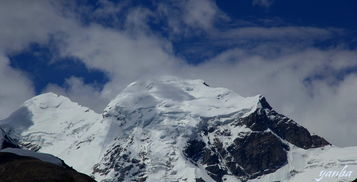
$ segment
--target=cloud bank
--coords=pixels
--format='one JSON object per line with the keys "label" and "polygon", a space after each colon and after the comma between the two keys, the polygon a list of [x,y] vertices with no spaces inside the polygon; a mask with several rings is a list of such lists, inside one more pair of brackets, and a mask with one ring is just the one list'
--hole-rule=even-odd
{"label": "cloud bank", "polygon": [[[131,6],[129,0],[115,5],[108,1],[100,0],[99,7],[88,17],[90,20],[84,22],[83,18],[92,8],[83,6],[79,7],[73,2],[61,3],[53,1],[36,1],[36,3],[25,1],[5,1],[0,8],[0,22],[5,28],[0,30],[0,67],[1,73],[0,83],[7,86],[0,88],[0,117],[4,117],[19,104],[34,94],[31,82],[21,71],[12,69],[6,56],[10,52],[20,51],[32,42],[45,43],[52,37],[58,40],[59,56],[71,56],[81,59],[88,67],[101,70],[109,76],[110,80],[101,91],[92,85],[86,85],[81,78],[73,77],[67,80],[67,89],[50,83],[45,91],[53,91],[67,96],[83,105],[90,107],[100,112],[109,100],[129,83],[138,79],[146,79],[164,75],[174,75],[186,78],[202,78],[213,86],[220,86],[229,88],[244,96],[263,94],[278,111],[287,115],[317,134],[324,136],[334,144],[341,146],[357,145],[354,139],[357,135],[354,130],[357,126],[357,115],[354,111],[357,105],[357,99],[354,95],[357,91],[357,51],[338,44],[320,49],[315,43],[331,39],[336,35],[343,34],[343,29],[294,26],[273,26],[269,27],[256,25],[242,27],[234,26],[222,29],[217,24],[233,21],[219,9],[212,0],[202,0],[172,1],[161,3],[154,1],[152,9],[141,6]],[[218,53],[197,64],[189,64],[193,61],[179,56],[175,50],[174,41],[197,35],[204,36],[206,41],[193,43],[186,50],[210,51],[212,46],[222,48]],[[262,6],[270,6],[270,1],[253,1]],[[163,22],[158,30],[150,25],[158,21]],[[109,24],[103,23],[106,18],[111,20]]]}

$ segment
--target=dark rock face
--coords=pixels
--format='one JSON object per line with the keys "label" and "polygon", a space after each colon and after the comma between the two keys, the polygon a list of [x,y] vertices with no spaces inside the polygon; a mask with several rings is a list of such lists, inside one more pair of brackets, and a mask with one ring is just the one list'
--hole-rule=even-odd
{"label": "dark rock face", "polygon": [[[183,152],[191,162],[205,166],[208,174],[213,179],[218,182],[224,182],[223,176],[227,174],[234,175],[243,181],[255,178],[264,174],[271,173],[288,163],[287,154],[289,150],[289,146],[284,142],[288,142],[298,147],[305,149],[324,146],[329,144],[326,140],[321,137],[315,135],[311,135],[309,131],[292,120],[274,111],[262,96],[257,110],[245,117],[240,117],[233,114],[224,118],[206,118],[204,123],[209,123],[199,131],[199,136],[188,141],[186,147]],[[234,136],[233,131],[240,128],[248,128],[252,131],[246,132],[242,131]],[[196,179],[197,182],[203,179]]]}
{"label": "dark rock face", "polygon": [[21,156],[12,153],[0,152],[0,176],[1,182],[96,182],[91,178],[83,174],[77,172],[71,168],[58,166],[54,164],[45,162],[34,158]]}
{"label": "dark rock face", "polygon": [[[190,141],[188,146],[187,147],[184,152],[187,155],[185,156],[190,156],[190,159],[196,162],[200,159],[201,159],[203,155],[202,151],[205,149],[203,148],[207,145],[204,142],[200,141],[192,140],[194,141]],[[204,153],[206,153],[205,151]]]}
{"label": "dark rock face", "polygon": [[[287,163],[287,158],[286,151],[290,149],[286,144],[282,143],[277,137],[270,132],[263,132],[259,133],[253,133],[244,138],[239,138],[235,139],[233,144],[227,148],[227,149],[233,158],[233,162],[235,162],[241,166],[246,174],[249,174],[249,178],[253,178],[262,173],[268,173],[273,172],[279,168]],[[239,171],[236,166],[232,168],[230,168],[232,172]],[[232,173],[236,175],[239,175],[239,173]]]}
{"label": "dark rock face", "polygon": [[247,179],[251,179],[264,174],[273,172],[287,163],[287,151],[289,148],[286,144],[282,143],[280,139],[270,132],[260,132],[258,133],[253,133],[243,138],[236,138],[232,144],[225,148],[221,142],[216,138],[214,142],[206,145],[204,142],[195,140],[189,141],[187,147],[184,151],[185,155],[195,163],[199,163],[207,166],[205,169],[207,170],[209,175],[217,182],[222,182],[223,176],[229,173],[239,177],[243,180]]}
{"label": "dark rock face", "polygon": [[5,135],[4,138],[4,140],[1,147],[0,148],[0,149],[7,148],[19,148],[19,146],[14,142],[12,142],[10,138]]}
{"label": "dark rock face", "polygon": [[10,138],[2,128],[0,128],[0,150],[6,148],[19,148],[18,144],[11,138]]}
{"label": "dark rock face", "polygon": [[271,108],[264,99],[262,105],[266,106],[258,109],[253,113],[247,117],[240,119],[240,122],[244,124],[252,130],[255,131],[261,131],[265,130],[269,128],[271,130],[277,135],[283,139],[298,147],[305,149],[320,147],[325,146],[329,144],[325,139],[316,135],[311,135],[309,131],[305,128],[299,125],[294,121],[290,119],[283,115],[279,114],[270,108]]}
{"label": "dark rock face", "polygon": [[315,135],[311,135],[312,141],[312,143],[311,148],[315,148],[324,146],[329,145],[331,144],[323,138],[319,136]]}
{"label": "dark rock face", "polygon": [[196,182],[206,182],[201,178],[196,178]]}
{"label": "dark rock face", "polygon": [[[209,173],[212,178],[216,181],[222,181],[222,177],[226,174],[227,174],[227,171],[224,166],[221,165],[219,154],[218,150],[222,149],[223,148],[218,145],[220,144],[217,143],[211,146],[207,145],[202,141],[194,140],[192,140],[188,142],[187,148],[185,148],[184,152],[185,156],[195,163],[199,163],[207,165],[206,169]],[[199,178],[195,180],[198,181],[203,181],[203,179]],[[220,149],[218,148],[215,147],[219,147],[221,148]],[[225,151],[220,151],[223,152]]]}

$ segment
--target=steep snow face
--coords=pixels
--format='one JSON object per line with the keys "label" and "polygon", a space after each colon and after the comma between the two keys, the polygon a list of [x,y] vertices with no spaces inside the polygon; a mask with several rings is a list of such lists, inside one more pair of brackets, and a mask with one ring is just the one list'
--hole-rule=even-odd
{"label": "steep snow face", "polygon": [[[98,114],[87,108],[79,105],[73,102],[66,97],[57,95],[53,93],[47,93],[35,97],[25,102],[22,107],[16,112],[15,112],[13,116],[19,117],[18,111],[22,112],[20,116],[22,119],[14,119],[10,116],[8,124],[12,127],[16,128],[27,127],[25,133],[31,132],[42,131],[47,131],[47,133],[56,133],[62,130],[66,134],[76,135],[80,131],[84,131],[77,127],[80,125],[85,129],[88,125],[92,124],[95,120],[100,120],[101,118]],[[25,109],[29,113],[25,114]],[[80,129],[79,131],[75,129]]]}
{"label": "steep snow face", "polygon": [[90,164],[94,163],[95,157],[99,155],[100,135],[95,134],[104,128],[94,126],[102,120],[100,115],[89,109],[71,101],[68,98],[51,93],[47,93],[35,97],[27,101],[16,111],[10,115],[7,119],[0,121],[0,127],[4,129],[11,137],[18,140],[20,145],[26,148],[33,150],[52,154],[64,159],[70,165],[84,172],[89,173],[91,169]]}

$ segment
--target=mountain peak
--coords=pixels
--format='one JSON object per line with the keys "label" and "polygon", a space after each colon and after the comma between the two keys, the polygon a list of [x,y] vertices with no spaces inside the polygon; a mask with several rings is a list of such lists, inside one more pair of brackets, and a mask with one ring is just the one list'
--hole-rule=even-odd
{"label": "mountain peak", "polygon": [[[56,131],[63,121],[65,119],[72,120],[78,116],[82,113],[88,112],[91,116],[98,115],[93,111],[86,107],[84,107],[72,101],[68,98],[64,96],[50,92],[48,93],[40,94],[24,102],[24,103],[21,107],[11,114],[8,118],[1,121],[1,125],[7,126],[3,128],[22,128],[22,130],[26,129],[30,127],[33,129],[46,127],[49,133],[51,131]],[[58,118],[62,118],[59,121]]]}
{"label": "mountain peak", "polygon": [[[69,151],[72,149],[81,147],[81,142],[94,139],[87,136],[88,130],[97,128],[92,126],[97,124],[102,119],[101,115],[96,113],[90,109],[73,102],[67,97],[51,93],[46,93],[34,97],[24,102],[24,104],[7,118],[3,120],[0,120],[0,126],[8,136],[15,139],[21,147],[32,150],[39,151],[56,155],[60,157],[71,155],[75,159],[71,160],[66,159],[70,165],[77,167],[81,165],[80,163],[76,162],[75,158],[81,156],[87,156],[81,151],[77,151],[82,153],[76,155]],[[81,168],[81,171],[90,171],[90,165],[86,168]]]}
{"label": "mountain peak", "polygon": [[266,108],[270,110],[273,109],[267,101],[265,97],[262,95],[258,95],[258,99],[259,97],[258,102],[258,107],[262,108]]}
{"label": "mountain peak", "polygon": [[36,96],[24,102],[23,106],[28,107],[38,107],[39,109],[56,108],[63,104],[78,105],[78,106],[80,105],[72,101],[68,98],[64,96],[56,94],[52,92],[47,92],[49,93],[44,93]]}
{"label": "mountain peak", "polygon": [[131,111],[150,107],[155,108],[160,111],[170,111],[183,112],[206,117],[218,115],[222,115],[244,110],[247,111],[254,111],[259,102],[259,96],[251,97],[243,97],[228,89],[224,88],[219,88],[210,87],[202,80],[190,80],[180,79],[173,77],[165,77],[151,81],[140,81],[131,83],[113,100],[109,103],[104,112],[106,116],[109,112],[115,112],[116,108]]}

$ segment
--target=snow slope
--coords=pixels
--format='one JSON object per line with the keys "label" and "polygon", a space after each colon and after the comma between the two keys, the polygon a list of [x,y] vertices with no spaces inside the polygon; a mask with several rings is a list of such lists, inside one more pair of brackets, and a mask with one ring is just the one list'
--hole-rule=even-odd
{"label": "snow slope", "polygon": [[100,152],[101,145],[100,134],[102,127],[96,127],[102,119],[101,115],[89,109],[71,101],[68,98],[51,93],[47,93],[35,97],[27,101],[16,111],[6,119],[0,122],[0,126],[10,135],[15,139],[19,140],[20,144],[26,148],[33,150],[51,154],[66,160],[66,163],[85,173],[90,173],[91,167],[95,163]]}
{"label": "snow slope", "polygon": [[[0,121],[0,127],[4,129],[5,133],[17,139],[21,145],[29,149],[52,154],[61,158],[68,164],[77,170],[93,176],[99,181],[146,181],[150,182],[183,181],[189,182],[204,181],[208,182],[225,181],[312,181],[320,175],[321,170],[336,170],[348,165],[347,169],[354,171],[349,179],[357,178],[356,158],[357,147],[341,148],[326,145],[325,141],[317,136],[310,135],[308,131],[290,119],[275,112],[261,95],[253,97],[243,97],[228,89],[211,87],[201,80],[184,80],[172,77],[164,77],[156,80],[135,82],[129,85],[110,102],[101,115],[87,108],[74,103],[67,98],[50,93],[37,96],[27,101],[7,119]],[[263,162],[262,165],[252,165],[254,162]],[[325,176],[323,180],[337,180]],[[244,159],[243,154],[252,158]]]}
{"label": "snow slope", "polygon": [[341,148],[333,146],[327,146],[325,147],[306,150],[294,147],[289,153],[289,163],[285,166],[273,173],[262,176],[257,179],[251,180],[253,182],[278,181],[301,182],[320,182],[348,182],[353,180],[357,178],[357,147],[351,147]]}

